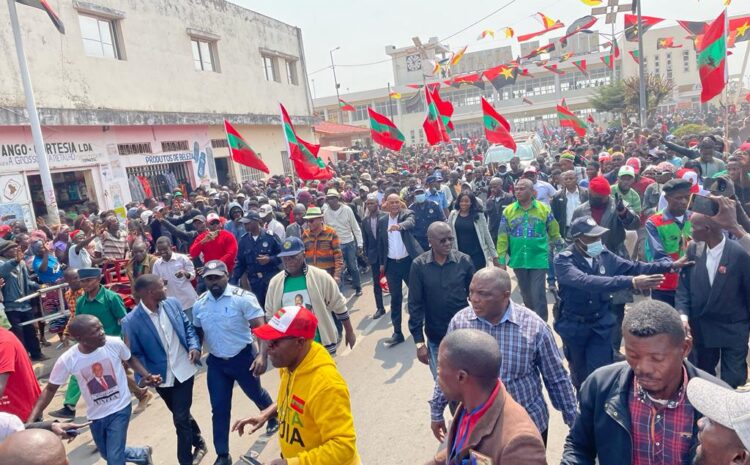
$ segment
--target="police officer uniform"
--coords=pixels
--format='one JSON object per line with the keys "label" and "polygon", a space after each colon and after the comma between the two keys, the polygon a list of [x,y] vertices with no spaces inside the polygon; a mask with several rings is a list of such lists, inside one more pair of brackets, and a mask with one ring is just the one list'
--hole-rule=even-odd
{"label": "police officer uniform", "polygon": [[[430,225],[437,221],[446,221],[443,209],[434,201],[425,199],[422,203],[416,201],[408,208],[415,213],[415,226],[413,230],[413,235],[420,245],[423,250],[430,250],[427,238],[427,231]],[[425,195],[425,190],[423,186],[416,186],[414,190],[414,195]]]}
{"label": "police officer uniform", "polygon": [[[257,354],[257,350],[253,345],[253,337],[248,322],[259,318],[262,325],[264,313],[253,293],[228,284],[222,294],[217,298],[211,293],[210,289],[198,298],[193,307],[193,322],[208,350],[207,363],[208,367],[207,384],[212,410],[213,440],[217,455],[228,458],[228,439],[230,423],[232,393],[235,381],[239,384],[244,393],[255,403],[259,410],[264,410],[273,403],[269,394],[261,385],[259,377],[255,377],[249,369]],[[227,265],[219,260],[212,260],[205,264],[203,277],[228,275]],[[274,418],[266,428],[275,431],[279,422]],[[220,463],[232,463],[230,459]]]}
{"label": "police officer uniform", "polygon": [[[247,273],[249,283],[261,306],[264,307],[267,291],[271,278],[279,272],[280,259],[276,256],[281,250],[278,242],[275,237],[260,227],[258,238],[253,238],[250,233],[246,233],[239,239],[237,261],[230,282],[234,285],[238,285],[243,274]],[[244,224],[252,221],[261,221],[258,213],[252,211],[239,221]],[[259,255],[265,255],[270,258],[269,262],[263,265],[256,260]]]}
{"label": "police officer uniform", "polygon": [[[665,273],[671,269],[672,261],[668,259],[651,263],[633,261],[623,258],[604,248],[599,255],[591,256],[583,252],[576,241],[555,257],[554,265],[558,283],[560,302],[559,312],[555,317],[554,328],[563,341],[564,353],[569,363],[573,385],[578,389],[589,374],[598,368],[613,363],[613,351],[612,347],[613,329],[617,321],[611,307],[612,293],[633,288],[633,276]],[[573,220],[570,226],[570,238],[576,239],[582,236],[600,237],[609,230],[598,225],[589,215]]]}

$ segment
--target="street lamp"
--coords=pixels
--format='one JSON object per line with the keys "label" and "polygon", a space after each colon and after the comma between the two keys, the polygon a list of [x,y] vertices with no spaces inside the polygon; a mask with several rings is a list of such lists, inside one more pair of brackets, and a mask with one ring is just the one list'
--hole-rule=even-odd
{"label": "street lamp", "polygon": [[343,123],[342,119],[342,114],[340,108],[339,85],[337,79],[335,70],[335,66],[333,56],[333,52],[339,50],[341,46],[337,46],[329,51],[335,87],[337,100],[336,102],[337,108],[338,121],[341,125]]}

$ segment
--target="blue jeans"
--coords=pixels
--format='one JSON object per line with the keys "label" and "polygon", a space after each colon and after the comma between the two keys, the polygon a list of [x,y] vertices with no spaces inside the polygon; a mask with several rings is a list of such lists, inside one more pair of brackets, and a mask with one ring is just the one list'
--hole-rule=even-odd
{"label": "blue jeans", "polygon": [[357,262],[357,251],[356,240],[345,244],[341,244],[341,249],[345,266],[352,278],[352,285],[355,290],[361,290],[361,281],[360,274]]}
{"label": "blue jeans", "polygon": [[270,395],[261,385],[260,380],[250,372],[249,368],[255,357],[256,351],[251,343],[238,354],[228,360],[209,355],[207,359],[208,370],[207,377],[207,383],[212,410],[213,442],[217,455],[229,454],[229,435],[232,395],[235,380],[245,394],[253,401],[260,410],[267,408],[272,402]]}
{"label": "blue jeans", "polygon": [[433,376],[433,380],[437,381],[437,363],[439,344],[428,339],[426,342],[428,350],[428,357],[429,367]]}
{"label": "blue jeans", "polygon": [[117,412],[100,419],[93,420],[90,427],[93,439],[102,458],[105,459],[108,465],[123,465],[127,462],[142,465],[146,465],[148,462],[146,449],[143,447],[126,447],[128,425],[133,408],[129,405]]}

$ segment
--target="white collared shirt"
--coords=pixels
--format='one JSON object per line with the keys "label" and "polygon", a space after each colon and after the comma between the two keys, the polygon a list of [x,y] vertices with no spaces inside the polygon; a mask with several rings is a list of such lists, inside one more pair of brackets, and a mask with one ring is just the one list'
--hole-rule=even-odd
{"label": "white collared shirt", "polygon": [[[408,253],[403,242],[400,230],[388,231],[388,252],[387,257],[394,260],[399,260],[408,256]],[[388,227],[399,224],[397,215],[394,219],[389,213],[388,218]]]}
{"label": "white collared shirt", "polygon": [[[161,257],[154,263],[152,272],[157,275],[167,283],[167,295],[178,300],[183,310],[191,309],[198,296],[190,280],[196,276],[194,265],[187,255],[176,253],[172,253],[170,260],[166,261]],[[190,276],[178,278],[174,275],[180,270]]]}
{"label": "white collared shirt", "polygon": [[566,226],[570,225],[572,221],[574,210],[581,204],[580,197],[580,189],[576,188],[575,192],[571,192],[565,187],[565,193],[567,201],[566,204]]}
{"label": "white collared shirt", "polygon": [[197,368],[194,364],[190,362],[188,352],[182,345],[171,322],[163,309],[159,309],[158,313],[152,312],[142,301],[141,304],[155,327],[167,356],[168,365],[165,379],[159,387],[172,387],[176,378],[181,383],[185,381],[197,373]]}
{"label": "white collared shirt", "polygon": [[726,237],[722,237],[721,242],[713,248],[707,248],[706,255],[706,266],[708,274],[710,284],[713,285],[714,279],[716,274],[726,241]]}

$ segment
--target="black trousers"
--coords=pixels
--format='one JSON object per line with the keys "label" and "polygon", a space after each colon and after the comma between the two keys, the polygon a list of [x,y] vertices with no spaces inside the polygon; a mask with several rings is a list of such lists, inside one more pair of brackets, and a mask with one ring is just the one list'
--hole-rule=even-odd
{"label": "black trousers", "polygon": [[384,309],[383,297],[383,293],[380,284],[380,265],[378,261],[374,263],[370,264],[371,271],[373,283],[372,286],[376,304],[376,309]]}
{"label": "black trousers", "polygon": [[748,345],[746,344],[737,347],[721,348],[707,348],[695,343],[693,349],[697,367],[713,375],[716,375],[716,367],[719,362],[721,363],[721,374],[720,378],[734,389],[747,383],[748,369],[747,365]]}
{"label": "black trousers", "polygon": [[177,458],[180,465],[192,465],[192,448],[204,446],[205,442],[201,435],[200,428],[190,412],[193,396],[194,377],[191,377],[182,383],[175,379],[173,387],[157,387],[156,390],[161,397],[172,414],[174,424],[177,434]]}
{"label": "black trousers", "polygon": [[395,334],[402,334],[401,325],[402,327],[402,306],[403,296],[402,281],[408,285],[409,276],[412,260],[409,256],[399,260],[387,259],[386,272],[385,272],[391,296],[391,319]]}
{"label": "black trousers", "polygon": [[34,324],[30,324],[21,326],[22,323],[32,320],[34,317],[32,310],[24,311],[8,311],[6,308],[6,314],[11,326],[11,330],[22,343],[32,358],[39,358],[42,354],[40,344]]}
{"label": "black trousers", "polygon": [[675,299],[676,291],[672,291],[652,290],[651,293],[651,298],[655,300],[661,301],[666,303],[673,307],[675,306]]}
{"label": "black trousers", "polygon": [[616,325],[613,329],[613,333],[612,337],[613,341],[613,349],[615,353],[620,352],[622,341],[622,323],[624,318],[625,304],[612,304],[611,308],[616,317],[617,321]]}

